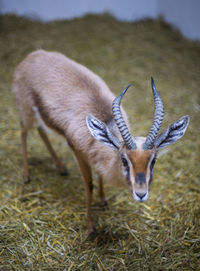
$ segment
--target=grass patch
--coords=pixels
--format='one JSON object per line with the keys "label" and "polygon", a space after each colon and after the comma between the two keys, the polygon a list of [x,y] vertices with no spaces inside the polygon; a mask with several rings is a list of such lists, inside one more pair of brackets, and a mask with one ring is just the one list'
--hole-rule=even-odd
{"label": "grass patch", "polygon": [[[199,167],[200,141],[199,133],[200,99],[199,91],[200,81],[200,47],[198,43],[189,41],[161,21],[146,20],[135,23],[121,23],[107,14],[99,16],[89,15],[80,19],[47,23],[34,22],[21,17],[10,16],[1,16],[0,21],[0,180],[1,185],[0,196],[0,270],[99,270],[188,270],[198,270],[200,259],[200,171]],[[88,238],[85,222],[85,198],[82,180],[72,155],[64,142],[51,134],[51,140],[59,154],[68,166],[71,175],[66,178],[59,175],[43,144],[35,131],[29,134],[29,158],[32,182],[24,187],[22,179],[22,163],[19,121],[13,95],[11,91],[12,77],[15,66],[30,52],[39,48],[61,52],[85,65],[103,78],[115,94],[119,94],[128,83],[135,82],[122,103],[129,116],[132,134],[137,135],[147,135],[153,116],[153,100],[150,85],[150,76],[154,77],[156,85],[163,99],[166,111],[164,125],[168,125],[183,115],[188,114],[192,117],[186,136],[170,148],[157,160],[150,198],[145,204],[138,204],[131,199],[128,189],[107,187],[106,191],[109,207],[103,211],[99,206],[96,188],[93,209],[93,214],[100,232],[98,236],[92,240]]]}

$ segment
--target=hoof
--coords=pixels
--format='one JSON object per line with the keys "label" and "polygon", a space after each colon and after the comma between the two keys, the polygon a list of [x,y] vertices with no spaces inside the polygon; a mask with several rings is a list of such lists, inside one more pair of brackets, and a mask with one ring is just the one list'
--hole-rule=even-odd
{"label": "hoof", "polygon": [[108,202],[105,200],[101,202],[101,206],[103,207],[107,207],[108,206]]}
{"label": "hoof", "polygon": [[98,236],[98,232],[96,228],[95,227],[91,230],[89,230],[88,235],[88,237],[87,238],[91,240],[93,240]]}
{"label": "hoof", "polygon": [[67,170],[68,169],[63,169],[65,170],[60,171],[60,175],[63,176],[69,176],[69,174]]}
{"label": "hoof", "polygon": [[27,184],[31,182],[31,180],[29,176],[26,178],[25,177],[24,184]]}

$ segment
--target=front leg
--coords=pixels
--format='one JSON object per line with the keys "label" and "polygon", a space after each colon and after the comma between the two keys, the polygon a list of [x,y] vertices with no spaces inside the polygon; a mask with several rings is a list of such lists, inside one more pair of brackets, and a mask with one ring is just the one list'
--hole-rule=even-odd
{"label": "front leg", "polygon": [[107,201],[106,201],[104,192],[103,181],[102,177],[100,175],[98,176],[99,182],[99,190],[100,204],[103,206],[107,206]]}
{"label": "front leg", "polygon": [[93,222],[91,213],[92,195],[93,190],[92,177],[91,169],[90,167],[84,160],[81,156],[81,155],[76,152],[75,153],[76,157],[82,174],[84,182],[86,195],[86,217],[89,233],[91,233],[95,231],[95,228]]}

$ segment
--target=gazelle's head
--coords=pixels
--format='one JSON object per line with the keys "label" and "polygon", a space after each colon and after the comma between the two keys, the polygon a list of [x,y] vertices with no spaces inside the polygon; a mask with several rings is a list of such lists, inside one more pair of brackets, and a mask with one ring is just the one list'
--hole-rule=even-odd
{"label": "gazelle's head", "polygon": [[184,116],[169,126],[162,134],[158,135],[164,116],[164,107],[161,99],[156,89],[153,79],[152,80],[152,89],[154,98],[155,110],[154,117],[151,128],[147,137],[132,137],[124,120],[120,108],[120,104],[123,97],[130,85],[126,87],[118,97],[113,100],[112,109],[115,122],[122,136],[123,142],[114,136],[106,125],[91,115],[86,118],[87,125],[93,137],[105,145],[116,151],[121,159],[123,174],[129,186],[134,199],[137,201],[142,202],[148,199],[150,185],[153,175],[153,169],[156,159],[157,151],[162,148],[174,143],[183,136],[189,123],[189,116]]}

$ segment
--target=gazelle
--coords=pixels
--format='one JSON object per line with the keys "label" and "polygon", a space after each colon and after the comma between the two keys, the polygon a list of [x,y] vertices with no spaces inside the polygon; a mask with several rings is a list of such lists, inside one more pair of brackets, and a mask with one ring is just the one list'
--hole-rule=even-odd
{"label": "gazelle", "polygon": [[166,146],[175,142],[182,137],[189,123],[189,116],[184,116],[169,126],[162,134],[158,135],[164,116],[164,109],[163,104],[152,79],[152,85],[155,107],[154,119],[149,133],[147,137],[132,137],[130,134],[128,120],[126,114],[120,104],[123,97],[130,85],[116,98],[101,78],[85,67],[56,52],[48,52],[40,50],[28,55],[18,66],[15,71],[13,88],[19,110],[21,123],[21,133],[23,157],[24,177],[25,182],[30,181],[27,158],[27,145],[26,141],[28,132],[32,127],[35,120],[38,122],[38,130],[57,166],[61,173],[65,173],[65,168],[51,145],[44,128],[44,124],[51,128],[66,138],[67,141],[74,153],[80,168],[83,178],[85,186],[87,207],[86,210],[87,224],[90,232],[94,230],[91,213],[92,189],[92,181],[91,166],[95,169],[99,177],[99,195],[103,205],[105,200],[102,180],[110,180],[126,182],[134,199],[139,202],[147,200],[153,173],[153,168],[156,161],[156,155],[158,150]]}

